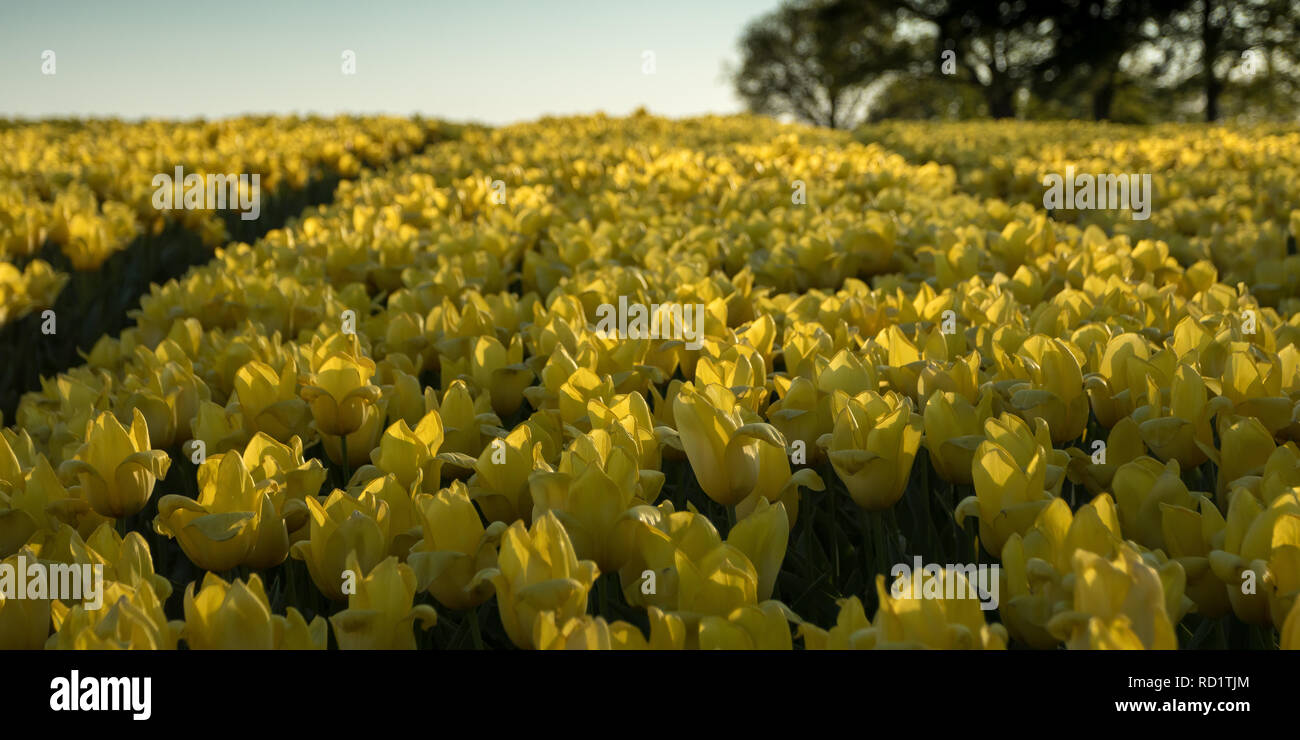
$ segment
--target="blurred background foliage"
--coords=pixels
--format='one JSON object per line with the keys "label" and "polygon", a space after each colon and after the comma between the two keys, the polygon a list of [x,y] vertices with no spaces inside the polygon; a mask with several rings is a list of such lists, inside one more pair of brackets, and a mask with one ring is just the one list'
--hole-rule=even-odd
{"label": "blurred background foliage", "polygon": [[1085,119],[1121,122],[1296,120],[1300,110],[1300,0],[792,0],[749,24],[740,39],[741,63],[729,72],[738,92],[752,111],[834,128],[845,128],[887,119]]}

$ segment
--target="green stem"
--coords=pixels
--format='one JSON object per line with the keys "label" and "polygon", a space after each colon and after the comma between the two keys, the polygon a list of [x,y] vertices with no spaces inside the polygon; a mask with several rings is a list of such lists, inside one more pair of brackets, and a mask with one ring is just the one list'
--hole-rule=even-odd
{"label": "green stem", "polygon": [[347,435],[340,435],[341,449],[341,464],[343,471],[343,484],[341,487],[346,490],[351,477],[350,465],[347,441]]}
{"label": "green stem", "polygon": [[284,574],[286,583],[287,603],[302,611],[303,607],[298,600],[298,594],[297,581],[294,564],[292,559],[287,559],[284,565]]}
{"label": "green stem", "polygon": [[609,591],[607,579],[602,578],[598,580],[596,585],[598,590],[599,600],[599,610],[600,616],[608,620],[608,591]]}
{"label": "green stem", "polygon": [[902,559],[907,553],[903,552],[900,540],[901,529],[897,519],[896,510],[892,508],[887,511],[887,536],[888,556],[891,562],[894,563]]}
{"label": "green stem", "polygon": [[479,607],[474,607],[470,610],[469,619],[472,639],[476,650],[481,650],[485,649],[481,634],[481,630],[479,622]]}
{"label": "green stem", "polygon": [[831,533],[831,545],[833,552],[835,586],[838,592],[843,593],[843,587],[841,579],[839,529],[835,514],[836,502],[832,496],[827,495],[827,511]]}
{"label": "green stem", "polygon": [[863,571],[864,589],[869,593],[872,583],[872,556],[868,548],[874,548],[873,525],[871,512],[860,508],[861,534],[863,540],[861,548],[861,558]]}
{"label": "green stem", "polygon": [[880,512],[870,512],[873,563],[869,573],[873,576],[880,572],[886,558],[883,526]]}

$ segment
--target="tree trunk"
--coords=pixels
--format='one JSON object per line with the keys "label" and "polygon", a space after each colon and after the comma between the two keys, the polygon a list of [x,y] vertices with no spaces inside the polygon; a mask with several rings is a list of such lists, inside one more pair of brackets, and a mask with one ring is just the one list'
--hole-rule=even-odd
{"label": "tree trunk", "polygon": [[1093,116],[1095,121],[1105,121],[1110,119],[1111,113],[1111,108],[1114,97],[1114,88],[1112,84],[1108,83],[1104,86],[1095,92],[1093,98]]}
{"label": "tree trunk", "polygon": [[991,117],[995,119],[1015,118],[1014,95],[1014,90],[1002,90],[991,86],[985,89],[986,101],[989,107]]}
{"label": "tree trunk", "polygon": [[1101,87],[1094,92],[1092,103],[1094,120],[1099,121],[1109,120],[1111,116],[1111,110],[1116,91],[1115,86],[1115,69],[1111,67]]}
{"label": "tree trunk", "polygon": [[1213,66],[1219,50],[1219,31],[1210,26],[1210,17],[1213,6],[1212,0],[1202,0],[1202,26],[1203,56],[1202,61],[1206,101],[1205,114],[1207,123],[1217,121],[1219,117],[1219,98],[1223,85],[1214,72]]}

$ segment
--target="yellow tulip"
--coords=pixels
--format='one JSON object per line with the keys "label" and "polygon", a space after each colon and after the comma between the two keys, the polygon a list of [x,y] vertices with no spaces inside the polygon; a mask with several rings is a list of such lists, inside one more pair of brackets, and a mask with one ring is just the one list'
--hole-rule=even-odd
{"label": "yellow tulip", "polygon": [[836,418],[832,434],[819,440],[819,444],[825,446],[835,471],[846,486],[855,503],[868,511],[880,511],[892,507],[902,496],[906,488],[912,465],[923,435],[923,422],[921,417],[913,412],[910,402],[893,393],[884,396],[868,391],[856,397],[843,397],[843,405]]}
{"label": "yellow tulip", "polygon": [[570,618],[562,624],[558,624],[555,612],[542,612],[534,626],[533,644],[540,650],[613,650],[618,645],[626,644],[640,637],[642,643],[644,639],[632,624],[620,621],[610,624],[604,618],[585,615]]}
{"label": "yellow tulip", "polygon": [[[308,405],[298,397],[297,365],[290,359],[279,372],[265,363],[258,361],[249,362],[241,367],[235,375],[234,384],[237,409],[249,430],[253,432],[261,431],[282,442],[286,442],[291,436],[305,437],[310,415]],[[220,441],[215,435],[212,439],[199,437],[214,445]],[[218,449],[208,449],[212,453]]]}
{"label": "yellow tulip", "polygon": [[355,554],[361,570],[353,573],[368,572],[389,553],[388,505],[369,492],[363,492],[355,498],[336,489],[322,504],[315,498],[308,498],[306,502],[311,516],[309,539],[292,544],[290,554],[296,559],[306,561],[312,580],[320,591],[332,600],[343,601],[346,597],[342,590],[348,555]]}
{"label": "yellow tulip", "polygon": [[1178,562],[1187,574],[1187,594],[1197,606],[1197,613],[1209,618],[1217,618],[1227,613],[1230,607],[1225,583],[1218,578],[1211,567],[1209,557],[1216,541],[1221,541],[1226,525],[1225,519],[1211,500],[1197,497],[1197,507],[1188,507],[1165,503],[1160,504],[1161,520],[1164,548],[1170,558]]}
{"label": "yellow tulip", "polygon": [[1170,389],[1168,406],[1162,406],[1158,390],[1149,392],[1153,403],[1135,410],[1133,417],[1140,425],[1143,440],[1155,455],[1163,460],[1177,460],[1185,469],[1192,469],[1202,464],[1208,458],[1204,448],[1214,445],[1210,421],[1220,410],[1231,405],[1223,396],[1207,400],[1207,388],[1201,375],[1189,364],[1181,364],[1177,371]]}
{"label": "yellow tulip", "polygon": [[1063,499],[1054,499],[1036,517],[1033,527],[1023,535],[1012,533],[1001,551],[1004,596],[1001,600],[1000,612],[1010,634],[1017,640],[1037,649],[1052,649],[1061,641],[1047,629],[1051,618],[1069,603],[1071,592],[1069,582],[1073,569],[1073,557],[1076,552],[1087,551],[1108,558],[1113,557],[1121,541],[1119,513],[1109,494],[1101,494],[1074,513]]}
{"label": "yellow tulip", "polygon": [[607,405],[612,402],[616,395],[612,379],[608,377],[603,378],[584,367],[566,376],[557,393],[557,405],[564,423],[584,428],[589,425],[585,419],[589,402],[595,399]]}
{"label": "yellow tulip", "polygon": [[147,426],[142,414],[136,408],[129,433],[110,412],[102,412],[94,421],[87,424],[86,443],[82,445],[75,458],[64,463],[60,470],[76,475],[80,482],[82,496],[87,499],[95,512],[105,517],[118,518],[132,515],[142,509],[152,494],[155,481],[165,477],[171,461],[165,452],[151,449]]}
{"label": "yellow tulip", "polygon": [[762,602],[771,598],[787,549],[791,524],[783,503],[770,504],[764,499],[760,499],[757,508],[735,524],[728,534],[726,542],[743,552],[754,566],[758,576],[757,598]]}
{"label": "yellow tulip", "polygon": [[791,445],[802,443],[806,464],[816,464],[824,458],[825,452],[814,443],[823,435],[832,431],[833,423],[830,413],[830,396],[818,390],[811,379],[797,377],[790,381],[780,400],[768,407],[767,417],[771,423]]}
{"label": "yellow tulip", "polygon": [[1300,600],[1298,599],[1286,619],[1280,632],[1279,648],[1285,650],[1300,650]]}
{"label": "yellow tulip", "polygon": [[1088,419],[1088,398],[1085,394],[1080,361],[1073,349],[1059,339],[1036,335],[1026,340],[1021,350],[1028,363],[1030,383],[1011,387],[1011,404],[1027,419],[1038,418],[1047,422],[1053,443],[1061,443],[1076,439],[1084,432]]}
{"label": "yellow tulip", "polygon": [[1219,416],[1219,433],[1221,444],[1219,451],[1208,445],[1201,447],[1218,468],[1218,484],[1216,498],[1221,508],[1226,508],[1231,484],[1245,476],[1261,474],[1276,446],[1273,436],[1258,418],[1250,417],[1232,417],[1225,414]]}
{"label": "yellow tulip", "polygon": [[[263,486],[270,485],[282,491],[286,500],[301,500],[318,494],[327,474],[319,460],[304,458],[302,441],[292,436],[286,445],[263,433],[258,433],[243,447],[242,458],[245,466],[255,483]],[[305,524],[305,507],[301,524]],[[296,528],[291,521],[289,530]]]}
{"label": "yellow tulip", "polygon": [[[38,650],[44,647],[51,628],[51,599],[19,598],[7,598],[4,589],[0,589],[0,650]],[[25,548],[0,562],[6,571],[16,574],[20,561],[27,567],[37,562],[37,554],[30,549]]]}
{"label": "yellow tulip", "polygon": [[522,649],[534,649],[534,627],[543,612],[553,612],[558,623],[586,614],[588,594],[599,573],[596,564],[587,560],[579,561],[568,536],[558,519],[551,513],[542,516],[527,530],[521,521],[513,522],[502,537],[497,567],[482,570],[469,585],[473,590],[483,581],[490,581],[495,588],[501,621],[512,642]]}
{"label": "yellow tulip", "polygon": [[740,607],[758,605],[758,573],[743,551],[725,542],[714,547],[697,560],[693,560],[680,550],[675,552],[675,562],[678,580],[677,596],[678,602],[676,611],[688,624],[688,641],[701,618],[707,616],[727,616]]}
{"label": "yellow tulip", "polygon": [[1167,605],[1170,596],[1181,597],[1184,575],[1181,566],[1171,561],[1158,569],[1148,563],[1131,547],[1122,543],[1113,559],[1085,550],[1076,551],[1073,557],[1073,584],[1072,607],[1055,615],[1047,626],[1052,634],[1065,642],[1070,649],[1177,649],[1177,639]]}
{"label": "yellow tulip", "polygon": [[686,626],[681,618],[673,614],[664,612],[656,607],[652,606],[647,608],[647,615],[649,619],[650,635],[648,640],[636,628],[629,625],[621,629],[622,622],[611,625],[610,639],[614,649],[663,650],[682,650],[686,645]]}
{"label": "yellow tulip", "polygon": [[426,604],[412,605],[417,589],[416,576],[411,568],[392,557],[387,557],[361,579],[359,562],[354,553],[349,553],[347,568],[357,574],[356,591],[348,597],[348,608],[331,617],[330,622],[340,649],[349,650],[412,650],[417,648],[413,628],[416,621],[426,630],[436,625],[437,614],[433,607]]}
{"label": "yellow tulip", "polygon": [[739,405],[756,413],[768,395],[766,384],[765,362],[761,354],[747,345],[733,345],[728,347],[717,357],[702,355],[696,365],[694,379],[695,386],[702,387],[716,385],[730,389]]}
{"label": "yellow tulip", "polygon": [[805,468],[792,473],[785,439],[773,426],[762,422],[752,413],[747,419],[730,390],[718,385],[709,385],[700,393],[688,385],[683,385],[673,400],[675,421],[680,442],[702,489],[711,499],[725,506],[738,506],[737,512],[749,511],[756,505],[758,498],[785,502],[789,511],[796,511],[799,486],[823,490],[824,484],[815,471]]}
{"label": "yellow tulip", "polygon": [[344,464],[343,444],[346,439],[346,463],[350,469],[357,470],[369,461],[371,452],[380,444],[384,430],[385,412],[385,402],[381,401],[377,412],[367,414],[363,423],[356,431],[344,437],[324,435],[319,438],[329,460],[340,465]]}
{"label": "yellow tulip", "polygon": [[175,650],[184,630],[185,622],[178,620],[167,621],[163,608],[163,599],[158,596],[151,585],[146,583],[134,588],[118,583],[104,582],[104,605],[99,609],[88,609],[79,604],[69,608],[53,601],[53,620],[56,632],[45,643],[45,649],[72,650],[110,650],[114,649]]}
{"label": "yellow tulip", "polygon": [[322,434],[338,437],[350,435],[358,431],[379,411],[376,407],[381,395],[380,388],[369,382],[375,371],[375,363],[370,359],[340,352],[327,357],[311,377],[310,382],[302,388],[301,395],[309,404],[318,429]]}
{"label": "yellow tulip", "polygon": [[793,646],[789,623],[794,615],[779,602],[767,601],[759,605],[745,606],[738,608],[725,617],[708,615],[700,620],[699,633],[699,648],[705,650],[791,650]]}
{"label": "yellow tulip", "polygon": [[187,586],[184,603],[185,624],[183,636],[190,649],[201,650],[226,649],[255,650],[288,649],[325,649],[327,640],[326,623],[323,617],[316,616],[309,625],[295,608],[289,607],[284,617],[271,613],[270,603],[261,580],[257,574],[252,574],[247,581],[235,580],[229,583],[209,571],[196,595],[193,582]]}
{"label": "yellow tulip", "polygon": [[1163,466],[1152,458],[1142,457],[1120,467],[1114,475],[1113,486],[1123,532],[1129,538],[1150,549],[1166,549],[1162,526],[1162,506],[1166,504],[1191,509],[1197,508],[1196,495],[1191,493],[1181,479],[1178,461],[1174,460]]}
{"label": "yellow tulip", "polygon": [[[369,494],[386,506],[388,514],[389,553],[403,560],[409,550],[419,538],[419,522],[413,498],[418,493],[418,489],[409,489],[401,484],[395,475],[388,474],[371,480],[360,490],[364,494]],[[420,479],[417,474],[417,486]]]}
{"label": "yellow tulip", "polygon": [[1031,433],[1024,421],[1005,413],[1002,417],[989,419],[985,425],[987,439],[977,448],[972,471],[976,494],[961,501],[954,512],[959,527],[967,516],[977,515],[980,525],[980,539],[986,550],[993,553],[1001,552],[1012,533],[1024,533],[1054,497],[1046,490],[1050,441],[1046,440],[1045,424],[1039,419],[1037,435]]}
{"label": "yellow tulip", "polygon": [[1089,374],[1086,379],[1087,392],[1095,415],[1102,426],[1108,429],[1114,427],[1119,420],[1132,414],[1135,409],[1141,386],[1134,388],[1129,383],[1143,379],[1140,372],[1129,372],[1130,362],[1137,368],[1145,363],[1152,355],[1151,343],[1138,333],[1128,332],[1113,337],[1107,344],[1097,366],[1097,372]]}
{"label": "yellow tulip", "polygon": [[1235,414],[1254,419],[1268,430],[1270,434],[1277,433],[1292,423],[1294,402],[1282,389],[1283,369],[1275,358],[1271,361],[1260,361],[1243,345],[1228,355],[1222,376],[1222,395],[1233,403]]}
{"label": "yellow tulip", "polygon": [[508,348],[493,336],[480,336],[475,339],[463,356],[443,356],[441,360],[444,387],[449,387],[450,382],[458,377],[471,379],[477,387],[489,392],[493,410],[501,416],[510,416],[518,410],[524,399],[524,390],[531,385],[535,377],[533,371],[523,363],[523,344],[518,335],[514,335]]}
{"label": "yellow tulip", "polygon": [[675,512],[671,501],[665,501],[656,506],[640,505],[629,508],[615,525],[613,548],[625,564],[620,570],[620,581],[625,599],[629,604],[675,610],[677,605],[678,577],[675,558],[678,551],[684,552],[689,561],[697,561],[723,541],[709,518],[692,511]]}
{"label": "yellow tulip", "polygon": [[13,477],[18,482],[10,493],[3,490],[11,484],[0,484],[0,558],[14,553],[40,530],[57,530],[63,523],[71,526],[86,537],[108,519],[94,513],[78,487],[66,488],[44,455],[38,455],[33,467],[24,473],[4,439],[0,436],[0,467],[6,467],[4,460],[7,456],[14,472]]}
{"label": "yellow tulip", "polygon": [[[634,491],[629,487],[619,485],[597,466],[587,466],[578,474],[563,472],[535,472],[530,476],[529,483],[534,506],[532,513],[534,521],[548,513],[553,514],[564,526],[580,559],[593,560],[604,572],[617,570],[624,564],[615,557],[612,540],[615,523],[632,504]],[[626,457],[622,450],[614,450],[616,454]]]}
{"label": "yellow tulip", "polygon": [[1248,490],[1239,487],[1231,495],[1221,546],[1209,553],[1210,566],[1216,576],[1227,585],[1228,597],[1236,617],[1250,624],[1275,626],[1285,617],[1300,585],[1300,492],[1292,489],[1265,506]]}
{"label": "yellow tulip", "polygon": [[370,453],[371,464],[358,469],[354,477],[359,481],[365,481],[391,473],[401,485],[410,491],[419,485],[421,490],[436,491],[440,486],[442,464],[447,457],[438,453],[443,441],[443,429],[441,419],[437,411],[429,411],[412,430],[403,419],[388,427],[381,438],[378,447]]}
{"label": "yellow tulip", "polygon": [[205,570],[225,571],[242,564],[261,569],[275,566],[284,561],[289,549],[288,529],[274,498],[283,499],[283,493],[256,486],[240,455],[228,453],[207,459],[199,469],[199,496],[197,500],[178,495],[162,496],[154,524],[157,533],[177,539],[189,560]]}
{"label": "yellow tulip", "polygon": [[1145,455],[1147,451],[1138,424],[1130,417],[1123,417],[1111,428],[1104,442],[1104,446],[1098,445],[1102,440],[1093,440],[1088,445],[1091,452],[1070,446],[1066,451],[1070,458],[1067,467],[1067,475],[1072,482],[1084,485],[1088,492],[1094,495],[1110,490],[1116,471],[1123,465]]}
{"label": "yellow tulip", "polygon": [[819,355],[815,359],[815,374],[817,388],[824,393],[831,394],[837,390],[853,396],[866,391],[878,391],[879,382],[874,365],[845,349],[841,349],[828,360]]}
{"label": "yellow tulip", "polygon": [[806,622],[799,625],[798,634],[803,640],[806,648],[812,650],[848,650],[871,649],[875,646],[876,636],[861,600],[856,595],[845,599],[836,600],[839,607],[835,625],[828,630]]}
{"label": "yellow tulip", "polygon": [[[443,424],[445,437],[441,449],[477,458],[492,438],[495,430],[501,426],[501,420],[491,409],[489,395],[483,394],[474,399],[464,381],[456,380],[448,386],[436,408]],[[451,475],[468,475],[464,468],[452,467]]]}
{"label": "yellow tulip", "polygon": [[1247,488],[1263,503],[1271,503],[1279,497],[1300,486],[1300,450],[1293,441],[1273,449],[1258,474],[1248,474],[1230,482],[1231,488]]}
{"label": "yellow tulip", "polygon": [[536,441],[531,427],[524,423],[504,437],[492,441],[482,452],[475,465],[475,473],[468,482],[470,496],[482,509],[488,520],[511,523],[520,519],[531,519],[532,503],[529,492],[529,478],[534,469],[543,468],[546,464],[542,454],[542,442]]}
{"label": "yellow tulip", "polygon": [[977,406],[955,392],[937,391],[927,400],[923,414],[925,442],[932,463],[939,476],[946,481],[961,485],[970,485],[972,481],[971,473],[974,454],[980,443],[984,441],[983,428],[985,421],[992,416],[992,393],[983,394]]}
{"label": "yellow tulip", "polygon": [[[1007,633],[1001,624],[986,624],[979,600],[967,598],[925,598],[912,592],[913,583],[901,574],[896,584],[900,595],[896,598],[892,593],[893,587],[887,588],[884,575],[876,575],[876,588],[880,605],[872,624],[873,638],[865,635],[861,640],[872,648],[908,648],[1000,650],[1006,648]],[[966,579],[960,572],[940,570],[936,584],[943,593],[947,593],[947,579],[954,578],[953,593],[965,595],[968,591]]]}
{"label": "yellow tulip", "polygon": [[619,395],[610,406],[593,399],[588,405],[588,416],[594,433],[603,431],[631,454],[641,470],[659,471],[662,461],[662,454],[650,408],[640,391]]}
{"label": "yellow tulip", "polygon": [[192,439],[182,446],[183,453],[193,459],[194,450],[193,441],[202,441],[205,455],[217,454],[242,447],[250,440],[250,433],[244,426],[241,412],[227,409],[209,401],[199,402],[197,411],[192,423]]}
{"label": "yellow tulip", "polygon": [[419,494],[414,498],[423,537],[410,548],[407,560],[414,572],[421,590],[426,590],[443,605],[452,609],[468,609],[481,603],[492,595],[491,582],[481,582],[471,590],[470,584],[477,572],[497,566],[497,546],[507,526],[504,522],[494,522],[485,529],[463,483],[458,481],[435,495]]}
{"label": "yellow tulip", "polygon": [[652,607],[649,612],[651,637],[648,641],[635,626],[623,621],[608,623],[604,618],[587,615],[570,618],[561,625],[555,612],[543,612],[535,623],[534,634],[534,643],[540,650],[661,650],[682,649],[685,641],[685,629],[680,619]]}

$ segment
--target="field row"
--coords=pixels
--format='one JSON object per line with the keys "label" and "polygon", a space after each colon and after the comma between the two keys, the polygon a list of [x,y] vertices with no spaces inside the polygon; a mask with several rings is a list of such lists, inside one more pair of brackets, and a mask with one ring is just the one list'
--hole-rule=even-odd
{"label": "field row", "polygon": [[[338,186],[334,200],[254,242],[217,248],[211,262],[151,290],[121,336],[104,336],[77,366],[24,397],[0,450],[0,556],[105,565],[111,591],[100,611],[74,601],[0,603],[0,638],[10,647],[418,647],[1047,648],[1300,647],[1299,330],[1288,285],[1250,286],[1267,258],[1290,266],[1285,247],[1293,175],[1266,136],[1236,142],[1255,164],[1275,161],[1279,189],[1221,205],[1219,192],[1169,190],[1196,179],[1207,164],[1190,160],[1161,170],[1149,221],[1098,212],[1052,213],[1010,185],[982,195],[973,167],[1004,179],[1006,163],[917,164],[877,142],[745,116],[671,121],[643,115],[552,119],[464,135]],[[1019,137],[1048,170],[1098,152],[1114,167],[1163,161],[1142,139],[1095,132],[1056,159],[1033,149],[1034,129]],[[1238,176],[1218,129],[1185,128],[1227,183]],[[969,125],[950,132],[961,145],[940,161],[994,150],[990,130]],[[1171,213],[1184,199],[1195,214],[1232,213],[1189,234]]]}

